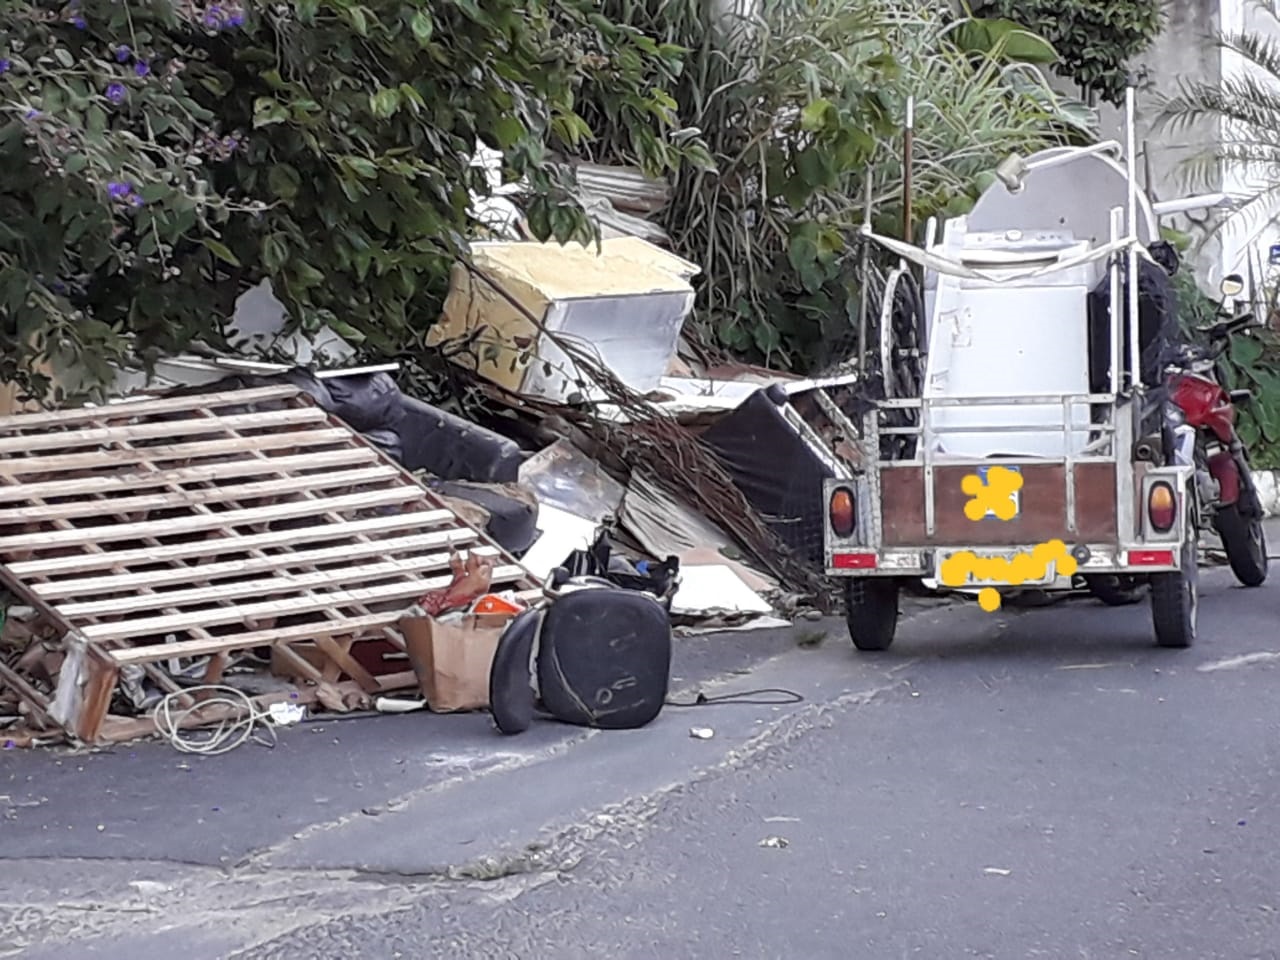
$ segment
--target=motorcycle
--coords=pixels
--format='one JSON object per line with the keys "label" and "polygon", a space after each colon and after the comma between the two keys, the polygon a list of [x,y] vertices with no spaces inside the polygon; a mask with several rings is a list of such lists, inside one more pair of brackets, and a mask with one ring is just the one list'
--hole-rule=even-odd
{"label": "motorcycle", "polygon": [[1233,273],[1222,280],[1217,323],[1197,329],[1208,345],[1180,344],[1165,369],[1165,383],[1168,393],[1165,416],[1175,462],[1194,463],[1202,516],[1208,518],[1221,540],[1234,576],[1247,587],[1261,586],[1268,575],[1268,562],[1261,505],[1246,451],[1235,428],[1237,406],[1252,401],[1251,390],[1227,390],[1222,359],[1232,335],[1257,323],[1251,311],[1224,310],[1225,301],[1238,295],[1245,288],[1241,277]]}

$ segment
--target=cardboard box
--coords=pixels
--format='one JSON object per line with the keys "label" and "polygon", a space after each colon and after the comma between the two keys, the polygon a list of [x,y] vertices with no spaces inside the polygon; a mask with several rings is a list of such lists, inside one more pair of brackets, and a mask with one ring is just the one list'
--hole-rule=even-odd
{"label": "cardboard box", "polygon": [[402,618],[399,624],[411,665],[418,678],[421,691],[431,711],[440,713],[482,709],[489,707],[489,676],[498,641],[512,618],[509,614],[495,615],[470,615],[457,622],[443,623],[428,616]]}

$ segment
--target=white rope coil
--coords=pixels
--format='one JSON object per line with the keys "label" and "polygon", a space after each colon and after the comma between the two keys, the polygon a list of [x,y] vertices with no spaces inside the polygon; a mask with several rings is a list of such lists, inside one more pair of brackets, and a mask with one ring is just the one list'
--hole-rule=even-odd
{"label": "white rope coil", "polygon": [[[273,748],[278,741],[272,714],[267,710],[259,709],[248,695],[232,687],[204,685],[168,694],[156,705],[154,717],[158,732],[176,749],[185,753],[209,756],[224,754],[250,741]],[[217,726],[183,730],[184,721],[215,705],[229,707],[237,711],[236,715],[219,721]],[[178,699],[203,693],[210,694],[189,707],[177,707]],[[269,736],[259,735],[258,730],[265,731]]]}

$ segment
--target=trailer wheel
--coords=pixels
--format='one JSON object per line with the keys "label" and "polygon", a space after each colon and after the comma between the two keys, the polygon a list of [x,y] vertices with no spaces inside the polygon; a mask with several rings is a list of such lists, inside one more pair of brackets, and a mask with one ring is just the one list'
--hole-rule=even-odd
{"label": "trailer wheel", "polygon": [[1186,539],[1181,551],[1181,567],[1180,571],[1152,574],[1150,578],[1153,621],[1158,645],[1167,648],[1186,648],[1192,646],[1197,634],[1198,600],[1198,512],[1196,508],[1194,487],[1189,487],[1185,494],[1187,506]]}
{"label": "trailer wheel", "polygon": [[1257,587],[1266,580],[1268,572],[1268,558],[1263,525],[1260,517],[1247,517],[1241,512],[1239,502],[1229,506],[1218,508],[1213,517],[1214,526],[1222,541],[1231,568],[1238,581],[1246,587]]}
{"label": "trailer wheel", "polygon": [[895,637],[899,610],[899,597],[900,585],[897,579],[885,577],[855,577],[847,580],[845,586],[845,610],[847,626],[854,646],[861,651],[884,651],[890,647]]}

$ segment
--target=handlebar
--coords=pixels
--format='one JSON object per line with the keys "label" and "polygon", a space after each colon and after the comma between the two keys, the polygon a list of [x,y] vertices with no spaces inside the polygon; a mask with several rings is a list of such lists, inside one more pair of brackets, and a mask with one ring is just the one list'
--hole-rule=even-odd
{"label": "handlebar", "polygon": [[1255,318],[1253,312],[1245,312],[1228,318],[1212,325],[1198,328],[1198,332],[1205,334],[1211,343],[1228,340],[1234,333],[1247,328],[1255,324]]}

